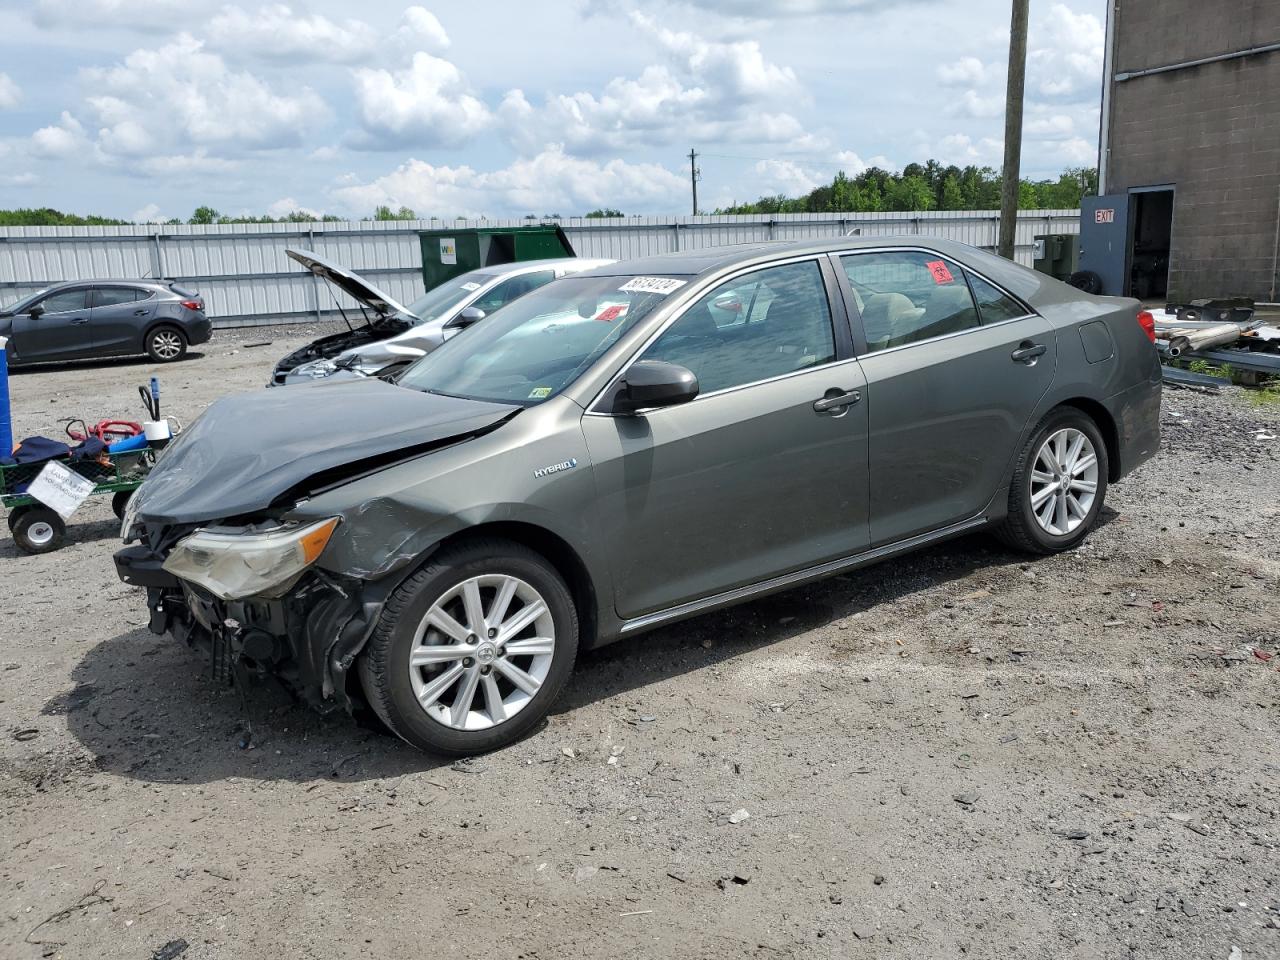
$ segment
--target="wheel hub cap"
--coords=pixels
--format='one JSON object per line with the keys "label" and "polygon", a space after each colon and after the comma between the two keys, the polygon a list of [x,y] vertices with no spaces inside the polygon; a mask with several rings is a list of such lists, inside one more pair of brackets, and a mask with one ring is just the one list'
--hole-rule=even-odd
{"label": "wheel hub cap", "polygon": [[1099,476],[1097,452],[1091,440],[1082,432],[1073,428],[1064,428],[1053,433],[1044,441],[1036,455],[1029,484],[1031,507],[1038,525],[1052,536],[1066,536],[1076,531],[1089,515],[1095,501]]}
{"label": "wheel hub cap", "polygon": [[473,731],[488,729],[512,718],[529,704],[547,679],[555,654],[555,625],[547,602],[531,584],[507,574],[486,574],[466,579],[440,594],[419,625],[408,658],[409,677],[420,706],[431,719],[455,730]]}

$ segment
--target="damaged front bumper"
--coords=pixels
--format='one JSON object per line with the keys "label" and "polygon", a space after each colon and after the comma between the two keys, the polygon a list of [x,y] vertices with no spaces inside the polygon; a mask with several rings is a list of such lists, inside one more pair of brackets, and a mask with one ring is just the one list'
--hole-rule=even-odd
{"label": "damaged front bumper", "polygon": [[308,571],[289,591],[277,599],[257,597],[224,601],[162,569],[162,559],[142,543],[119,550],[114,556],[117,573],[123,582],[146,589],[150,632],[159,635],[170,634],[209,656],[213,678],[224,682],[241,675],[276,676],[318,711],[327,712],[340,707],[352,713],[354,705],[347,682],[352,666],[376,624],[386,598],[376,584],[316,571]]}

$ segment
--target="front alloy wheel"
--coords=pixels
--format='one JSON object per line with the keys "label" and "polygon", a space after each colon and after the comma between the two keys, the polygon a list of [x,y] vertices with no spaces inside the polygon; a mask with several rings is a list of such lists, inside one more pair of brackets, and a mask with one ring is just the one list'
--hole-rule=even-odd
{"label": "front alloy wheel", "polygon": [[533,728],[545,716],[572,669],[578,642],[577,613],[565,582],[544,557],[525,546],[504,540],[479,539],[445,548],[393,592],[360,659],[359,671],[364,692],[375,712],[393,732],[418,748],[455,755],[480,753],[508,745]]}
{"label": "front alloy wheel", "polygon": [[419,625],[408,659],[410,681],[421,708],[435,721],[457,730],[483,730],[508,721],[527,707],[540,690],[552,667],[555,649],[555,625],[545,599],[527,582],[506,574],[490,574],[467,579],[444,593],[432,606]]}

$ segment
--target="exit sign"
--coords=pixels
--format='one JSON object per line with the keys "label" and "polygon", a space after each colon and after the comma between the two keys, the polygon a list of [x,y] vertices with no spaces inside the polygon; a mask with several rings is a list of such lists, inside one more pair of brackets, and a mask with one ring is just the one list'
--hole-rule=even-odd
{"label": "exit sign", "polygon": [[1115,219],[1115,208],[1104,208],[1095,211],[1095,222],[1100,224],[1113,223]]}

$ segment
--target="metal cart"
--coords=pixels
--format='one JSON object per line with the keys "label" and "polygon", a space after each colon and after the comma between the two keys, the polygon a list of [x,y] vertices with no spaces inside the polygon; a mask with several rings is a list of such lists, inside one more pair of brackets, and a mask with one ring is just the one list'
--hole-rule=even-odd
{"label": "metal cart", "polygon": [[[59,549],[65,543],[66,525],[59,514],[27,494],[25,490],[45,466],[46,462],[0,466],[0,504],[9,509],[8,524],[18,551],[29,554],[43,554]],[[109,464],[93,460],[57,460],[62,465],[96,484],[90,496],[112,495],[112,508],[118,517],[122,517],[129,498],[146,477],[155,461],[155,453],[150,448],[109,455]]]}

